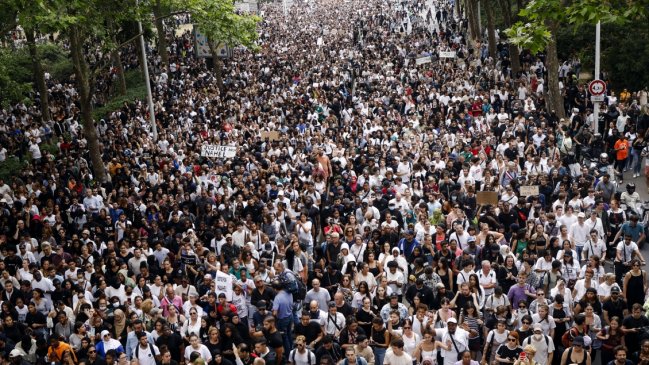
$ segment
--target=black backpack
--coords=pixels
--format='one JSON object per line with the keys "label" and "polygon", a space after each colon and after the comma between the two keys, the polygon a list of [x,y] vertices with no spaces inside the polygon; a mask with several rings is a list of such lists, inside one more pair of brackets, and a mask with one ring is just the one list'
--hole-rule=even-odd
{"label": "black backpack", "polygon": [[304,300],[307,292],[306,287],[301,279],[297,278],[294,273],[286,270],[281,274],[279,276],[279,280],[285,290],[293,295],[293,301],[300,301]]}

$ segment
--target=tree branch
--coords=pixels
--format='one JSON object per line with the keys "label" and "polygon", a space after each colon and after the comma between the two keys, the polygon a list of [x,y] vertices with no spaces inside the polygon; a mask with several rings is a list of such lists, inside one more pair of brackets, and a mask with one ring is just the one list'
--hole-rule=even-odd
{"label": "tree branch", "polygon": [[176,15],[190,13],[192,12],[185,10],[180,10],[182,11],[173,12],[163,16],[153,18],[155,19],[153,20],[165,19]]}

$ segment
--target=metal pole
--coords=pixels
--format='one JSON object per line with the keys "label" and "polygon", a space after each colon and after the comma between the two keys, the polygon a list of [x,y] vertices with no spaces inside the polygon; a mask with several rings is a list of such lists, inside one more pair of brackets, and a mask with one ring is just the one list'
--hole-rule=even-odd
{"label": "metal pole", "polygon": [[[148,107],[149,107],[150,121],[152,130],[153,141],[156,142],[158,137],[156,120],[155,119],[155,113],[152,95],[148,68],[148,64],[143,33],[142,23],[138,19],[138,30],[140,34],[139,40],[140,46],[140,50],[142,55],[144,76],[146,87]],[[136,5],[140,1],[136,0]],[[162,35],[157,36],[164,36],[164,34],[160,34]]]}
{"label": "metal pole", "polygon": [[286,0],[284,0],[282,1],[283,5],[283,10],[284,16],[286,19],[287,15],[287,5]]}
{"label": "metal pole", "polygon": [[[598,21],[596,28],[595,53],[595,63],[594,78],[595,80],[599,79],[600,75],[600,22]],[[598,133],[599,123],[600,102],[594,102],[593,114],[594,118],[594,128],[593,126],[594,133]]]}

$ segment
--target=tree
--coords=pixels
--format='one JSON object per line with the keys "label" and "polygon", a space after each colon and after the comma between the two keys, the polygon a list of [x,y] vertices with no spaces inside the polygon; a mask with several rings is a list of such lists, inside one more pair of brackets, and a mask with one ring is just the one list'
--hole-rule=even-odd
{"label": "tree", "polygon": [[168,66],[169,62],[169,56],[167,48],[167,43],[165,30],[164,25],[164,17],[171,13],[171,2],[167,1],[159,0],[155,0],[151,2],[151,9],[153,13],[154,17],[154,24],[156,28],[157,32],[157,39],[158,43],[157,45],[158,51],[161,57],[161,61],[164,66]]}
{"label": "tree", "polygon": [[560,27],[569,24],[575,25],[594,24],[598,22],[620,24],[626,23],[632,20],[646,19],[649,9],[647,0],[608,1],[604,0],[531,0],[519,14],[525,22],[519,21],[505,31],[511,42],[536,54],[545,49],[547,53],[546,66],[548,70],[548,81],[547,85],[548,99],[548,109],[556,111],[559,117],[565,117],[565,112],[559,88],[558,72],[559,66],[557,51],[557,33]]}
{"label": "tree", "polygon": [[217,49],[221,43],[230,47],[235,47],[241,45],[246,47],[254,51],[258,49],[256,42],[258,35],[256,28],[257,24],[261,19],[257,16],[253,15],[240,14],[236,12],[233,2],[229,0],[194,0],[189,10],[192,14],[196,26],[207,36],[210,49],[213,58],[215,75],[219,89],[223,92],[224,87],[222,77],[222,63],[218,54]]}
{"label": "tree", "polygon": [[40,101],[41,117],[43,121],[50,121],[49,104],[49,97],[44,76],[43,68],[37,47],[35,38],[35,34],[39,29],[39,24],[35,17],[41,9],[38,2],[31,2],[27,0],[8,0],[3,2],[0,8],[0,13],[4,14],[0,19],[0,24],[6,24],[6,28],[4,25],[0,28],[1,35],[17,27],[19,19],[24,30],[33,70],[34,82],[40,96]]}
{"label": "tree", "polygon": [[[75,76],[77,90],[79,97],[82,123],[84,136],[87,141],[89,155],[96,180],[103,183],[108,179],[105,166],[102,159],[102,149],[92,115],[92,100],[96,78],[102,70],[110,64],[110,59],[99,61],[94,69],[90,69],[86,60],[85,48],[88,44],[98,45],[103,48],[104,54],[110,54],[119,46],[115,44],[115,27],[123,21],[136,18],[137,8],[128,0],[51,0],[45,3],[37,2],[38,6],[34,14],[34,20],[45,27],[50,32],[58,32],[63,36],[67,36],[70,44],[70,56],[72,60]],[[30,0],[16,0],[26,2]]]}

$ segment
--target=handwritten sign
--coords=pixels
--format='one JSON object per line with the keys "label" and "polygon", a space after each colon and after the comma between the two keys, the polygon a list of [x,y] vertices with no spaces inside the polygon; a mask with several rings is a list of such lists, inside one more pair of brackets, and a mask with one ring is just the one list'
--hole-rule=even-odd
{"label": "handwritten sign", "polygon": [[420,65],[425,64],[432,62],[432,60],[430,56],[426,56],[424,57],[420,57],[416,59],[416,65]]}
{"label": "handwritten sign", "polygon": [[205,157],[226,158],[231,158],[236,156],[236,147],[230,146],[208,145],[201,145],[201,156]]}
{"label": "handwritten sign", "polygon": [[217,296],[221,293],[225,293],[227,301],[232,301],[233,285],[233,281],[231,276],[220,271],[217,270],[215,280],[215,292]]}
{"label": "handwritten sign", "polygon": [[261,139],[264,140],[268,139],[268,140],[272,142],[273,141],[279,140],[279,132],[275,131],[262,131],[261,134]]}
{"label": "handwritten sign", "polygon": [[534,185],[530,186],[520,186],[520,195],[523,196],[532,196],[539,195],[539,186],[537,185]]}
{"label": "handwritten sign", "polygon": [[497,205],[498,201],[498,196],[497,192],[489,191],[479,191],[481,192],[477,192],[476,197],[477,203],[481,205]]}
{"label": "handwritten sign", "polygon": [[440,51],[439,54],[440,58],[455,58],[456,56],[456,52],[454,51]]}

